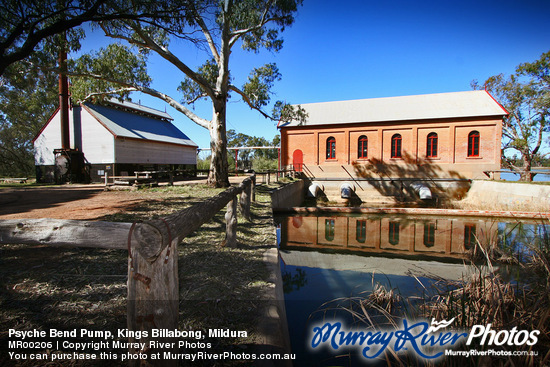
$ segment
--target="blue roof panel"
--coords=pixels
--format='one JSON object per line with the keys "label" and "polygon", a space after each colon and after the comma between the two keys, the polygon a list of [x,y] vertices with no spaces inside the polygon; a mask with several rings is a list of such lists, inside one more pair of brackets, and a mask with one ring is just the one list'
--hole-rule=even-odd
{"label": "blue roof panel", "polygon": [[154,118],[146,114],[134,113],[112,107],[94,104],[84,103],[85,107],[103,124],[114,134],[118,137],[124,137],[177,144],[191,146],[198,146],[193,141],[170,122],[164,119]]}

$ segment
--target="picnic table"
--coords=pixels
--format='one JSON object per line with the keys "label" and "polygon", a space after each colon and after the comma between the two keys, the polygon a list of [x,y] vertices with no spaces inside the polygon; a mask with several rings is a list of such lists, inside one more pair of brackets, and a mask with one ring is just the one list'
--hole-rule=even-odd
{"label": "picnic table", "polygon": [[0,182],[11,183],[26,183],[28,179],[29,178],[0,178]]}

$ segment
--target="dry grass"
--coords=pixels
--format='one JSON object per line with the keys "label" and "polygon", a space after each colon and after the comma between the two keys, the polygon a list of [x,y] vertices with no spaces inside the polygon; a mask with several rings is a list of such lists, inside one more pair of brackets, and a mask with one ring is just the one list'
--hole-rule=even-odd
{"label": "dry grass", "polygon": [[[516,263],[516,279],[512,281],[496,271],[489,251],[478,245],[477,254],[485,257],[486,263],[482,266],[471,265],[476,269],[470,277],[459,281],[451,281],[440,278],[436,279],[434,286],[437,290],[436,295],[422,299],[403,299],[395,290],[386,288],[377,284],[366,298],[349,300],[348,310],[354,317],[367,325],[367,329],[377,330],[391,328],[399,329],[401,318],[428,320],[454,320],[453,327],[463,330],[469,330],[475,325],[486,325],[490,322],[492,330],[511,330],[515,328],[528,331],[539,330],[538,342],[534,345],[491,347],[479,345],[461,346],[465,350],[475,349],[480,350],[501,348],[512,351],[538,352],[538,356],[489,357],[471,356],[466,358],[455,356],[438,361],[437,366],[476,366],[480,365],[505,366],[546,366],[550,361],[550,265],[550,241],[536,247],[532,247],[528,260]],[[407,355],[397,355],[392,351],[387,351],[384,358],[395,365],[431,365],[426,361],[419,361]]]}
{"label": "dry grass", "polygon": [[[0,250],[0,322],[3,326],[0,335],[0,344],[7,345],[9,328],[21,330],[74,329],[114,330],[126,328],[126,301],[127,255],[124,251],[70,248],[66,249],[43,246],[1,245]],[[220,212],[212,220],[184,240],[179,248],[180,310],[180,330],[218,328],[249,331],[249,338],[242,339],[204,340],[214,344],[210,352],[235,350],[242,352],[249,350],[255,341],[259,312],[264,304],[262,296],[267,285],[267,270],[263,261],[263,252],[276,244],[275,231],[272,221],[270,198],[265,187],[259,186],[256,197],[256,202],[252,204],[253,222],[248,224],[243,218],[239,218],[238,234],[239,248],[223,248],[219,246],[224,238],[225,230],[224,213]],[[147,201],[126,212],[102,218],[102,220],[131,222],[166,215],[195,203],[220,191],[199,185],[139,190],[132,194]],[[0,365],[15,365],[2,350]],[[65,365],[80,365],[72,360]],[[243,361],[236,361],[234,365],[241,365]],[[214,366],[210,360],[205,365]]]}

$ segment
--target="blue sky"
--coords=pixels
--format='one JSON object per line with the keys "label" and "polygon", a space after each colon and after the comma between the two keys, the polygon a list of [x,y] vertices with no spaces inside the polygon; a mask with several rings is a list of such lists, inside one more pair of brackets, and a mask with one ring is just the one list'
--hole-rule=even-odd
{"label": "blue sky", "polygon": [[[511,74],[519,63],[537,60],[542,53],[550,50],[550,0],[514,0],[486,1],[482,0],[440,1],[333,1],[305,0],[297,15],[295,24],[283,32],[284,46],[280,53],[262,52],[258,54],[245,52],[236,46],[231,56],[232,74],[238,86],[242,85],[251,69],[268,62],[276,62],[283,77],[275,86],[273,100],[284,100],[293,104],[471,90],[470,83],[474,78],[482,82],[490,76],[502,73]],[[278,133],[274,122],[265,119],[234,96],[229,102],[227,128],[253,136],[262,136],[270,140]],[[157,57],[152,57],[149,71],[153,78],[152,86],[175,97],[180,97],[176,89],[183,77],[177,69]],[[167,106],[167,110],[175,119],[176,125],[201,147],[209,147],[209,135],[207,130],[198,126],[176,111]],[[175,42],[170,46],[190,65],[202,64],[203,52]],[[164,111],[166,103],[145,95],[135,94],[133,100]],[[211,104],[201,102],[194,109],[202,117],[211,119]],[[84,48],[93,48],[100,39],[93,36]]]}

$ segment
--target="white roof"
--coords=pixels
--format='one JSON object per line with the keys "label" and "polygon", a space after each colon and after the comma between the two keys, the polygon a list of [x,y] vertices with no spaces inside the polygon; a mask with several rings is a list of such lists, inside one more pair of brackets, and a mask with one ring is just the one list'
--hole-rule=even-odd
{"label": "white roof", "polygon": [[359,123],[434,119],[487,116],[503,116],[509,113],[485,90],[473,91],[433,94],[380,98],[329,102],[305,104],[301,105],[309,115],[304,125],[294,121],[290,123],[281,125],[281,127],[320,125],[346,123]]}

